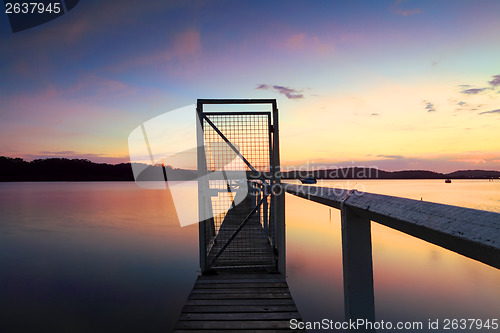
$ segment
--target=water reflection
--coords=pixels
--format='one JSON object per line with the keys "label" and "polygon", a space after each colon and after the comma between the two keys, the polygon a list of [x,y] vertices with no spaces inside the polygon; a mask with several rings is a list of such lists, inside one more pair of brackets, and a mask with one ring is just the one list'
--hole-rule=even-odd
{"label": "water reflection", "polygon": [[[198,252],[197,225],[180,228],[168,191],[139,189],[134,183],[0,183],[0,296],[0,332],[115,332],[168,332],[173,326],[198,273]],[[376,318],[387,320],[423,320],[438,318],[496,318],[500,312],[500,271],[372,222]],[[324,318],[340,321],[344,316],[339,210],[328,207],[287,194],[286,199],[287,229],[287,275],[292,294],[305,320],[320,320]],[[500,184],[495,183],[491,190],[485,189],[485,183],[469,181],[441,184],[434,181],[364,181],[366,191],[414,198],[500,211]]]}
{"label": "water reflection", "polygon": [[141,190],[132,183],[2,183],[0,187],[0,210],[2,217],[0,228],[0,307],[2,332],[115,332],[151,332],[170,331],[197,275],[197,226],[180,228],[167,191]]}
{"label": "water reflection", "polygon": [[[372,236],[376,320],[420,320],[425,322],[429,319],[440,318],[497,318],[500,311],[500,271],[496,269],[378,224],[372,222]],[[288,194],[287,199],[287,242],[288,280],[295,300],[305,320],[320,320],[324,318],[343,320],[343,291],[341,266],[340,215],[339,210],[333,209],[331,223],[329,208]],[[438,191],[434,188],[441,185],[434,181],[369,181],[364,184],[364,191],[415,198],[424,195],[425,200],[499,211],[500,191],[484,190],[487,181],[461,181],[453,190]],[[356,183],[352,181],[327,181],[317,186],[352,188]],[[474,198],[464,203],[468,193]],[[500,189],[500,184],[494,184],[496,189]]]}

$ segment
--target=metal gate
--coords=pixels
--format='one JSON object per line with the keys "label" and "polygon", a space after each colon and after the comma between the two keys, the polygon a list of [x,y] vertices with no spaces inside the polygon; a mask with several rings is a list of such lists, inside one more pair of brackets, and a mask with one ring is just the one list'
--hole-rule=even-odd
{"label": "metal gate", "polygon": [[278,116],[276,100],[197,100],[198,128],[198,171],[201,177],[198,178],[200,223],[199,227],[200,249],[200,264],[203,272],[210,270],[260,270],[284,272],[285,261],[283,194],[276,185],[280,183],[279,160]]}

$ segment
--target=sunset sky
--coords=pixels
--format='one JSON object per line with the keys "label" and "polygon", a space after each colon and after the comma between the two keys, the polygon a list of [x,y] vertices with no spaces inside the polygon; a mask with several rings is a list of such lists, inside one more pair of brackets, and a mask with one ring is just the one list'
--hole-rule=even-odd
{"label": "sunset sky", "polygon": [[353,165],[376,166],[384,170],[423,169],[446,172],[462,169],[500,169],[500,1],[276,1],[98,1],[82,0],[71,12],[38,27],[16,33],[11,32],[7,15],[0,14],[0,155],[28,159],[52,157],[86,158],[96,162],[118,163],[129,161],[127,136],[140,124],[167,111],[195,103],[197,98],[277,98],[280,112],[281,159],[284,166],[340,166]]}

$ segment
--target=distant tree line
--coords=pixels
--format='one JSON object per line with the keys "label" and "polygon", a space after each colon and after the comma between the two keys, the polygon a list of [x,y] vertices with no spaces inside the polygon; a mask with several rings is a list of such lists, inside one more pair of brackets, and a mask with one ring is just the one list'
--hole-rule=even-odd
{"label": "distant tree line", "polygon": [[345,167],[347,168],[326,169],[322,170],[306,171],[302,170],[283,173],[283,178],[288,179],[292,179],[305,178],[309,176],[312,176],[318,179],[448,179],[481,179],[500,178],[500,171],[474,170],[462,170],[449,173],[441,173],[424,170],[408,170],[391,172],[374,168],[362,167]]}
{"label": "distant tree line", "polygon": [[[28,162],[20,158],[13,158],[0,156],[0,181],[134,181],[134,177],[131,163],[123,163],[114,165],[103,163],[95,163],[85,159],[72,159],[60,158],[38,159]],[[149,165],[141,165],[143,170],[139,176],[139,180],[158,180],[158,175],[165,175],[164,168],[160,165],[151,166]],[[196,178],[196,172],[191,170],[175,169],[169,166],[165,167],[173,180],[188,180]]]}
{"label": "distant tree line", "polygon": [[[19,158],[13,158],[0,156],[0,181],[135,181],[131,163],[123,163],[114,165],[103,163],[95,163],[85,159],[72,159],[60,158],[38,159],[29,162]],[[500,171],[472,170],[463,170],[445,174],[423,170],[411,170],[390,172],[374,168],[350,167],[344,168],[309,171],[295,171],[283,173],[283,179],[291,179],[304,178],[308,176],[313,176],[319,179],[447,179],[481,179],[500,178]],[[137,169],[142,170],[137,179],[142,181],[163,180],[168,174],[168,180],[194,180],[199,176],[195,170],[177,169],[170,166],[137,164]],[[248,179],[256,177],[248,174]]]}

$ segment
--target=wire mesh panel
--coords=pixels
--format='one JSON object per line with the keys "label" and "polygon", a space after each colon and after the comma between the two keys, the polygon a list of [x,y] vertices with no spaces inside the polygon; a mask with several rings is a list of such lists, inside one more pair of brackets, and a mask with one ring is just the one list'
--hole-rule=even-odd
{"label": "wire mesh panel", "polygon": [[[231,113],[211,113],[207,112],[205,115],[239,151],[253,167],[256,170],[262,172],[269,172],[271,167],[270,152],[270,112],[247,112],[239,114]],[[241,158],[236,158],[235,152],[227,147],[224,140],[207,121],[203,121],[203,128],[207,161],[207,169],[210,171],[219,170],[223,167],[227,170],[251,170],[249,166],[245,164]]]}
{"label": "wire mesh panel", "polygon": [[[205,241],[206,269],[232,269],[259,268],[270,270],[276,269],[276,252],[274,246],[274,226],[272,212],[272,195],[270,190],[273,180],[271,174],[273,169],[272,146],[272,113],[260,111],[203,112],[199,110],[203,139],[203,149],[205,164],[205,171],[210,175],[206,185],[209,189],[210,197],[207,201],[213,211],[213,218],[209,221],[211,232],[204,232]],[[246,179],[251,174],[254,179]]]}
{"label": "wire mesh panel", "polygon": [[[243,114],[225,113],[205,113],[206,118],[222,133],[251,165],[254,169],[260,172],[269,172],[271,167],[269,134],[270,112],[266,113],[247,113]],[[246,178],[226,179],[235,174],[231,171],[245,171],[241,176],[246,175],[246,171],[251,171],[250,167],[230,148],[224,140],[216,131],[208,121],[203,120],[203,128],[205,153],[208,172],[224,171],[223,179],[209,180],[209,188],[219,191],[217,196],[211,198],[215,222],[215,231],[218,232],[228,210],[234,200],[234,196],[239,186]]]}

